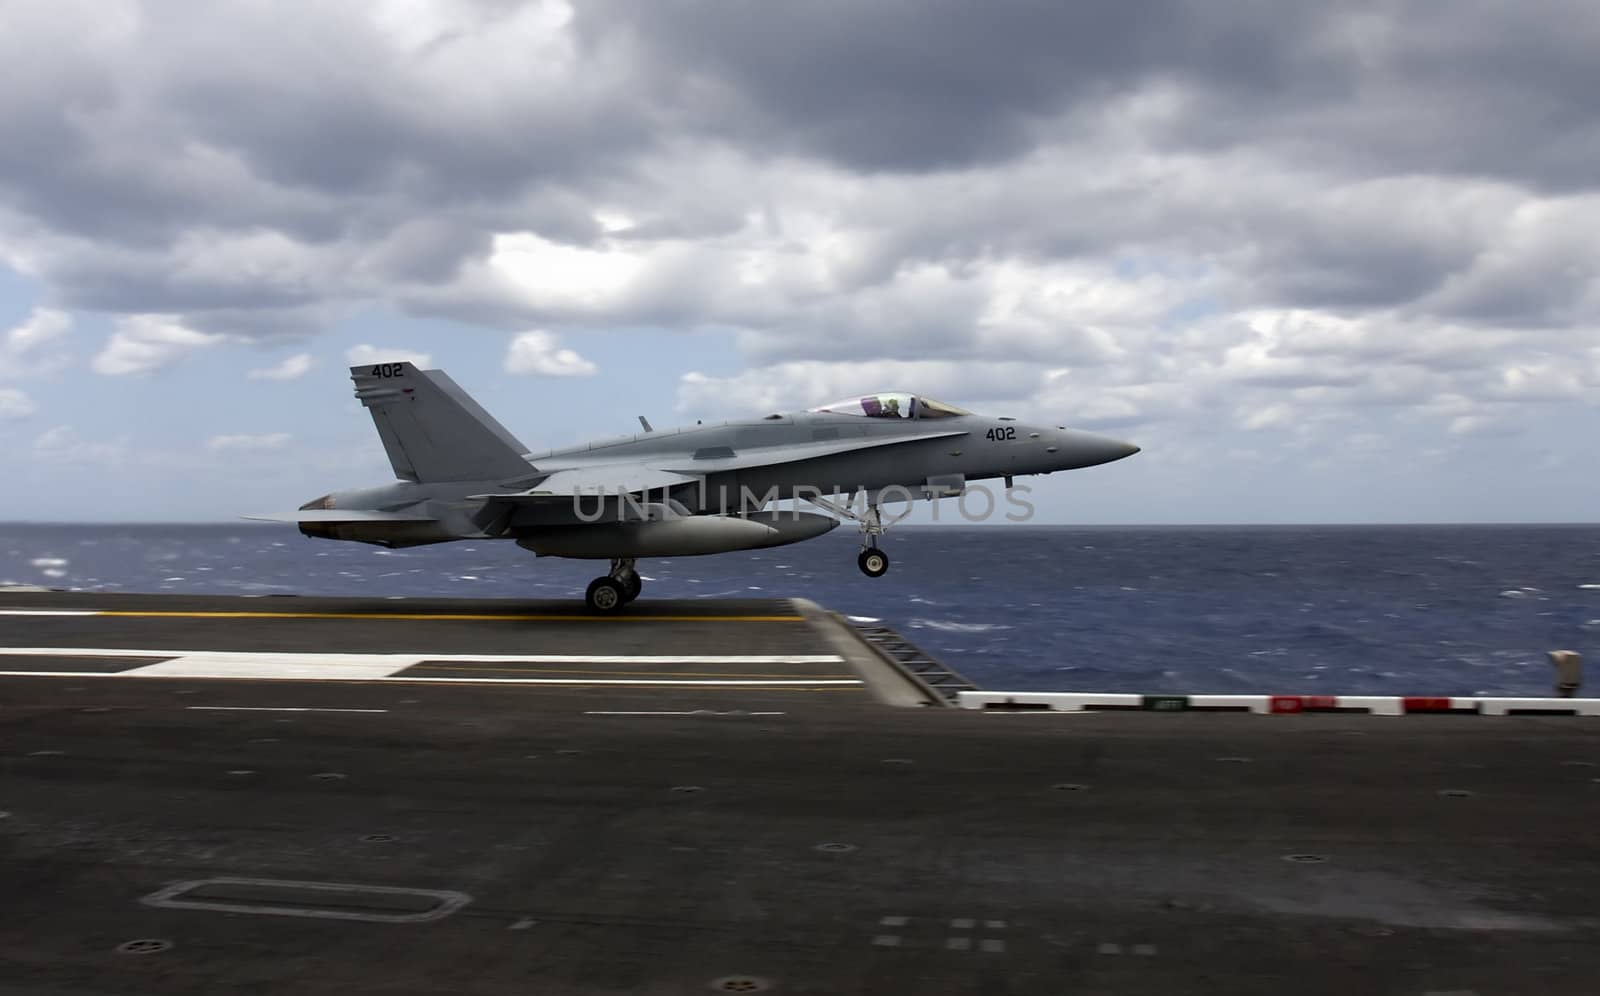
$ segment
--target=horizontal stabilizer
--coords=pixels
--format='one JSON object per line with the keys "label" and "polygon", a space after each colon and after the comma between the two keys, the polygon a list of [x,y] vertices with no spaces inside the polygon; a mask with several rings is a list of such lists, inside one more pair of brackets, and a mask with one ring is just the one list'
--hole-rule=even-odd
{"label": "horizontal stabilizer", "polygon": [[430,522],[435,521],[434,517],[420,512],[391,512],[349,509],[316,509],[277,513],[264,513],[241,516],[246,520],[294,523],[385,523]]}

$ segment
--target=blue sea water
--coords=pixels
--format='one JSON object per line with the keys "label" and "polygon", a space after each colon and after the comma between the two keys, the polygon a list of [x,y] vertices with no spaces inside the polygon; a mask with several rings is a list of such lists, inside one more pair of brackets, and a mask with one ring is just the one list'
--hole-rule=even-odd
{"label": "blue sea water", "polygon": [[[804,596],[850,616],[885,621],[986,688],[1025,690],[1418,694],[1546,694],[1552,685],[1545,650],[1569,647],[1600,663],[1600,526],[966,527],[948,525],[896,528],[885,540],[895,563],[887,577],[868,580],[854,566],[857,538],[843,529],[813,542],[773,550],[642,562],[646,597]],[[289,527],[255,526],[0,525],[0,581],[93,591],[577,599],[597,568],[591,563],[535,558],[509,543],[484,541],[396,551],[308,539]]]}

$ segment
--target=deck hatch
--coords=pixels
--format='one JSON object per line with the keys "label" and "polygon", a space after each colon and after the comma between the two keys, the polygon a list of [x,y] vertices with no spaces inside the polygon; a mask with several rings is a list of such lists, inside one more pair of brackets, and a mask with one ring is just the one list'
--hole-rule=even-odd
{"label": "deck hatch", "polygon": [[326,882],[220,877],[175,883],[142,899],[143,904],[161,908],[397,923],[427,922],[444,918],[472,901],[470,896],[461,892]]}

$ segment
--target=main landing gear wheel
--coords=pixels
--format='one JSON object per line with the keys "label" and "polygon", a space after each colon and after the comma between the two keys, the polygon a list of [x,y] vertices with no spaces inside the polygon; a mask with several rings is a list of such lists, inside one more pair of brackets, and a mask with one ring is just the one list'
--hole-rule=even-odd
{"label": "main landing gear wheel", "polygon": [[638,597],[642,590],[642,579],[636,571],[628,570],[617,579],[623,584],[625,601],[630,603]]}
{"label": "main landing gear wheel", "polygon": [[586,604],[590,611],[600,614],[611,614],[621,609],[628,601],[626,590],[621,582],[609,576],[603,576],[592,581],[587,589],[585,598]]}
{"label": "main landing gear wheel", "polygon": [[890,562],[888,555],[880,549],[873,547],[862,550],[858,558],[858,565],[862,572],[868,576],[874,578],[883,576],[887,572]]}

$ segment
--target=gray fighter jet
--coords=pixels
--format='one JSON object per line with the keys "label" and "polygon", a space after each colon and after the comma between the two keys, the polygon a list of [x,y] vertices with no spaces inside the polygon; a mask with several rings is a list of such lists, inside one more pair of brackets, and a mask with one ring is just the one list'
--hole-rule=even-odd
{"label": "gray fighter jet", "polygon": [[[1003,479],[1010,497],[1013,477],[1095,466],[1133,455],[1139,447],[1088,432],[975,414],[919,395],[881,392],[796,413],[655,431],[641,415],[642,433],[533,454],[443,372],[396,361],[350,368],[356,396],[370,412],[398,480],[382,487],[334,492],[304,504],[297,512],[248,517],[296,523],[306,536],[401,547],[460,540],[509,539],[538,555],[610,561],[610,570],[589,585],[585,603],[598,614],[616,612],[641,593],[638,558],[698,555],[785,545],[823,535],[847,518],[858,523],[863,539],[858,565],[867,576],[882,577],[890,563],[877,541],[887,527],[882,505],[962,495],[973,480]],[[824,513],[798,511],[799,501],[824,509]],[[768,507],[795,498],[795,508]]]}

